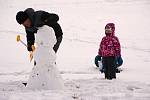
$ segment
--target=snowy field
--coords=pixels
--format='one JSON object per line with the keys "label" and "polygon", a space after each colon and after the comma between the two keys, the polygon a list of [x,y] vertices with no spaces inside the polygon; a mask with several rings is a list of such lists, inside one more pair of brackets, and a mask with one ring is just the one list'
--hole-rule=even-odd
{"label": "snowy field", "polygon": [[[1,48],[0,57],[0,100],[150,100],[150,32],[150,27],[149,29],[150,21],[150,0],[63,0],[59,1],[53,0],[24,0],[26,1],[18,0],[0,0],[0,13],[1,11],[0,20],[0,44]],[[25,34],[23,26],[18,25],[15,19],[16,14],[19,10],[23,10],[29,7],[32,7],[36,10],[44,10],[50,12],[57,13],[60,17],[59,23],[61,24],[64,34],[64,38],[60,48],[57,54],[57,66],[63,78],[65,85],[65,89],[61,91],[44,91],[36,91],[26,90],[24,86],[20,83],[26,82],[33,66],[33,62],[30,63],[29,58],[29,54],[24,46],[20,43],[16,43],[16,35],[21,34],[23,41],[26,41]],[[117,74],[117,79],[113,80],[105,80],[104,75],[99,72],[96,68],[94,64],[94,58],[97,54],[101,38],[104,36],[104,26],[109,22],[114,22],[116,25],[116,36],[118,36],[120,40],[122,49],[122,55],[124,62],[122,66],[123,71]]]}

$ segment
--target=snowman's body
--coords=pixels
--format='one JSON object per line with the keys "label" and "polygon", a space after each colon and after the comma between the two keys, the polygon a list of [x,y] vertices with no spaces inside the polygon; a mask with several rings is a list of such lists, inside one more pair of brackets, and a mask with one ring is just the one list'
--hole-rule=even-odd
{"label": "snowman's body", "polygon": [[28,81],[27,84],[27,88],[30,89],[51,89],[49,90],[56,89],[62,89],[63,87],[63,82],[61,77],[56,67],[56,55],[53,49],[54,44],[56,43],[56,38],[53,29],[50,27],[45,25],[45,26],[39,28],[39,29],[36,36],[36,41],[37,47],[34,53],[34,59],[36,62],[36,66],[33,68]]}

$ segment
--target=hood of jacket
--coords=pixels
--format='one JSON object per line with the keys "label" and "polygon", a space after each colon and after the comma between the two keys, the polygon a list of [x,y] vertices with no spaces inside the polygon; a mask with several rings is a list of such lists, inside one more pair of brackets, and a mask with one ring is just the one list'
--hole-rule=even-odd
{"label": "hood of jacket", "polygon": [[[107,23],[105,27],[106,30],[107,27],[111,28],[112,32],[110,35],[113,36],[115,35],[115,24],[113,23]],[[107,35],[108,35],[106,32],[104,33]]]}

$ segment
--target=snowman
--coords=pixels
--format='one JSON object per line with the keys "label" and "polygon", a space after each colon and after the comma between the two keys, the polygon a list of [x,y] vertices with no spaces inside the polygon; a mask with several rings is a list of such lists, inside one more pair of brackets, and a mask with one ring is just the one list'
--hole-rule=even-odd
{"label": "snowman", "polygon": [[34,52],[33,56],[35,61],[36,61],[36,65],[33,68],[29,77],[26,88],[28,89],[37,90],[58,90],[63,89],[64,84],[61,76],[59,73],[58,69],[56,67],[56,55],[53,49],[54,44],[56,43],[56,39],[53,28],[52,28],[48,26],[44,25],[43,27],[38,28],[38,31],[36,36],[36,40],[35,42],[37,46]]}

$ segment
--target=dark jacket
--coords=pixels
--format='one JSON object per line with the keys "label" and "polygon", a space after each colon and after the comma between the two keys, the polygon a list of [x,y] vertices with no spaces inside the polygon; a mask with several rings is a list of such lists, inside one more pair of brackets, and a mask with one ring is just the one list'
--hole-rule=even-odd
{"label": "dark jacket", "polygon": [[26,12],[28,16],[31,21],[32,24],[30,28],[25,28],[26,30],[27,36],[26,34],[27,39],[28,51],[32,51],[31,46],[32,45],[34,44],[35,40],[34,32],[35,33],[37,33],[38,27],[42,27],[43,25],[47,25],[53,28],[55,33],[56,39],[57,39],[63,35],[62,29],[61,28],[59,24],[57,23],[59,19],[59,16],[55,14],[46,12],[41,10],[39,11],[35,11],[31,8],[26,9],[24,12]]}

